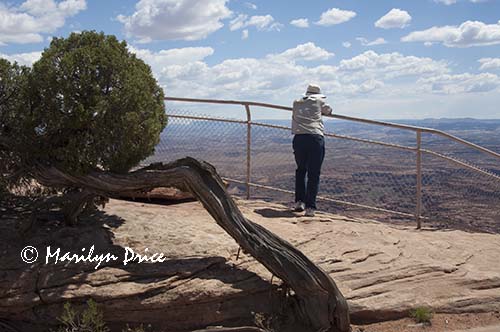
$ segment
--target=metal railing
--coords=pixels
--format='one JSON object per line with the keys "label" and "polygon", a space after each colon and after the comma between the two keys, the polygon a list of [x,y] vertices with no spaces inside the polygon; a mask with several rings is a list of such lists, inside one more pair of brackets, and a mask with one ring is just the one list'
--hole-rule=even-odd
{"label": "metal railing", "polygon": [[[415,183],[414,194],[414,211],[397,211],[396,209],[384,206],[377,206],[321,195],[317,198],[330,202],[352,207],[387,213],[406,218],[414,218],[417,223],[417,228],[421,228],[421,220],[427,218],[422,215],[423,203],[423,191],[424,177],[422,164],[423,156],[428,155],[467,170],[485,179],[480,180],[489,185],[500,186],[500,173],[494,173],[500,170],[500,154],[491,150],[445,132],[434,129],[387,122],[363,119],[334,114],[328,117],[353,123],[359,123],[365,125],[372,125],[415,133],[415,146],[392,142],[382,141],[378,139],[364,138],[326,132],[324,137],[371,146],[377,146],[381,148],[394,149],[404,152],[414,154],[415,159],[414,168]],[[244,107],[246,120],[231,119],[227,117],[220,118],[188,114],[173,111],[167,106],[167,113],[170,120],[210,122],[214,123],[241,126],[246,133],[245,152],[245,163],[244,178],[237,179],[226,174],[222,173],[223,177],[228,181],[245,186],[245,195],[247,199],[251,197],[251,188],[263,189],[292,194],[293,191],[274,184],[260,184],[252,181],[252,141],[259,137],[252,137],[252,128],[259,128],[263,130],[275,130],[290,133],[289,127],[276,124],[253,121],[251,107],[288,111],[292,111],[291,107],[247,101],[220,100],[165,97],[165,101],[226,105],[239,105]],[[422,137],[423,133],[437,136],[448,141],[473,150],[491,159],[488,164],[493,166],[486,170],[470,162],[463,161],[458,158],[423,147]],[[494,188],[487,193],[493,196],[493,202],[499,192]],[[245,135],[241,129],[238,133]],[[492,206],[494,210],[499,206]]]}

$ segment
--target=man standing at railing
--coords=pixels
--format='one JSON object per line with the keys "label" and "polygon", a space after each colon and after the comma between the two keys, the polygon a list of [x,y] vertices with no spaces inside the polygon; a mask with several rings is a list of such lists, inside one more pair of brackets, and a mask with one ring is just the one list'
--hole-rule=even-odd
{"label": "man standing at railing", "polygon": [[[319,85],[310,84],[307,88],[305,95],[300,99],[294,101],[292,119],[293,147],[295,159],[297,165],[295,181],[295,204],[294,211],[299,212],[306,210],[305,216],[312,217],[315,215],[316,205],[316,198],[319,187],[320,173],[325,153],[324,136],[324,127],[322,119],[322,115],[330,115],[333,109],[325,102],[326,96],[322,95]],[[306,183],[306,175],[307,177],[307,186]]]}

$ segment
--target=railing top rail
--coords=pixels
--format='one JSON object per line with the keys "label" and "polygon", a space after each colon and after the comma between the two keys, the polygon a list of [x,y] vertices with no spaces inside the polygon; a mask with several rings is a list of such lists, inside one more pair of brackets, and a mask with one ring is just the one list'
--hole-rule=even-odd
{"label": "railing top rail", "polygon": [[[483,147],[460,138],[440,130],[430,128],[406,125],[383,121],[365,119],[336,114],[333,114],[328,117],[345,120],[389,127],[407,130],[425,132],[442,136],[468,146],[498,158],[500,158],[500,153],[498,153]],[[240,105],[253,106],[277,109],[289,111],[293,111],[291,107],[272,104],[249,101],[226,100],[191,98],[170,97],[166,97],[163,99],[171,101],[190,102]]]}
{"label": "railing top rail", "polygon": [[210,99],[188,98],[170,97],[166,97],[163,99],[172,101],[193,102],[208,103],[223,104],[246,105],[253,106],[257,106],[285,110],[290,111],[293,109],[290,107],[277,105],[250,101],[225,100]]}
{"label": "railing top rail", "polygon": [[[224,100],[206,99],[184,98],[172,97],[165,97],[165,100],[175,101],[209,103],[222,104],[245,105],[263,107],[284,110],[288,111],[292,111],[291,107],[272,104],[249,101]],[[327,117],[329,117],[346,120],[366,123],[386,126],[417,131],[418,130],[432,130],[434,129],[413,126],[373,120],[358,118],[342,115],[333,114]]]}

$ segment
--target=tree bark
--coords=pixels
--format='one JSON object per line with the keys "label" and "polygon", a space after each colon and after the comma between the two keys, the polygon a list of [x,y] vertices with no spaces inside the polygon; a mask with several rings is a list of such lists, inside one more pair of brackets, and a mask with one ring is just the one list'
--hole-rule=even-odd
{"label": "tree bark", "polygon": [[115,174],[107,172],[95,171],[85,176],[75,176],[67,174],[53,167],[37,166],[32,174],[40,183],[47,186],[70,187],[78,187],[96,195],[111,197],[117,197],[124,192],[147,190],[159,187],[172,187],[191,192],[195,198],[199,200],[219,225],[247,252],[274,274],[284,281],[295,293],[298,300],[298,315],[302,324],[312,327],[313,331],[346,332],[350,331],[350,322],[347,302],[330,276],[289,243],[261,226],[245,218],[226,190],[223,182],[213,166],[207,163],[198,161],[192,158],[184,158],[168,164],[156,164],[125,174]]}
{"label": "tree bark", "polygon": [[213,328],[209,328],[200,330],[192,331],[193,332],[266,332],[266,331],[260,328],[254,327],[244,327],[224,328],[219,328],[215,327]]}
{"label": "tree bark", "polygon": [[88,204],[90,204],[95,195],[91,192],[85,189],[84,190],[71,193],[67,194],[64,198],[68,200],[68,203],[63,206],[63,212],[66,224],[71,225],[76,225],[78,217],[82,212]]}

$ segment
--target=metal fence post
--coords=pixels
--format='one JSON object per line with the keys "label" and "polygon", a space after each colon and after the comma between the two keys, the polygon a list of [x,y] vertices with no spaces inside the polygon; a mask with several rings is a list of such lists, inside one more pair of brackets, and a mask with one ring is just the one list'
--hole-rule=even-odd
{"label": "metal fence post", "polygon": [[417,229],[421,229],[421,221],[422,199],[422,162],[421,139],[422,133],[421,129],[416,131],[417,136],[416,165],[417,169],[416,180],[416,209],[415,216],[417,224]]}
{"label": "metal fence post", "polygon": [[246,159],[247,164],[246,167],[246,199],[250,199],[250,192],[251,170],[251,113],[250,108],[248,104],[245,104],[245,107],[247,115],[247,141],[246,150],[247,154]]}

